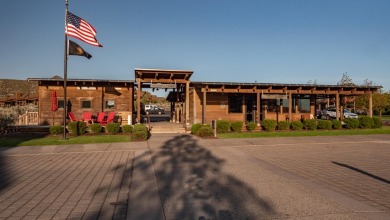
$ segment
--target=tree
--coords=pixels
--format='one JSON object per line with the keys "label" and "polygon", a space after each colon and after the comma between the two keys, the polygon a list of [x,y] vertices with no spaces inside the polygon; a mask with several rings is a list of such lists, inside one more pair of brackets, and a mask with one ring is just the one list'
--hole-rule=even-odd
{"label": "tree", "polygon": [[383,92],[380,90],[379,89],[378,93],[374,93],[372,97],[373,105],[373,109],[378,111],[379,113],[379,118],[380,120],[382,115],[382,111],[383,111],[390,106],[390,96],[389,92]]}
{"label": "tree", "polygon": [[343,72],[343,75],[341,79],[337,84],[339,85],[348,86],[355,86],[355,85],[352,80],[352,79],[348,74],[346,71],[344,74]]}

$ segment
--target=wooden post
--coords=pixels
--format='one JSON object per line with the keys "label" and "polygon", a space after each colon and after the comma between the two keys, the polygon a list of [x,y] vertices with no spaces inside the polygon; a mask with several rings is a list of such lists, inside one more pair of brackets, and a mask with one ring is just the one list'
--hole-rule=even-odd
{"label": "wooden post", "polygon": [[185,98],[185,124],[187,128],[189,125],[189,83],[187,80],[186,85],[186,89],[185,93],[186,91]]}
{"label": "wooden post", "polygon": [[372,118],[373,116],[373,104],[372,91],[370,91],[369,94],[369,109],[368,116]]}
{"label": "wooden post", "polygon": [[292,93],[290,90],[289,95],[289,122],[292,122]]}
{"label": "wooden post", "polygon": [[340,111],[339,113],[340,106],[339,108],[340,102],[339,98],[339,94],[337,91],[336,96],[336,120],[340,120]]}
{"label": "wooden post", "polygon": [[196,93],[196,89],[195,87],[191,90],[193,90],[193,122],[194,124],[197,123],[196,107],[196,97],[197,91]]}
{"label": "wooden post", "polygon": [[137,95],[137,123],[139,124],[141,121],[141,106],[140,102],[142,86],[141,85],[140,79],[137,79],[137,88],[138,86]]}
{"label": "wooden post", "polygon": [[242,98],[242,104],[243,120],[243,127],[245,127],[246,123],[246,113],[247,115],[246,108],[246,103],[245,96],[243,93]]}
{"label": "wooden post", "polygon": [[205,124],[206,122],[206,90],[207,89],[203,88],[203,93],[202,108],[202,123]]}
{"label": "wooden post", "polygon": [[260,93],[258,90],[257,94],[257,98],[256,105],[257,103],[256,110],[256,120],[257,126],[260,126],[260,111],[261,113],[260,104]]}

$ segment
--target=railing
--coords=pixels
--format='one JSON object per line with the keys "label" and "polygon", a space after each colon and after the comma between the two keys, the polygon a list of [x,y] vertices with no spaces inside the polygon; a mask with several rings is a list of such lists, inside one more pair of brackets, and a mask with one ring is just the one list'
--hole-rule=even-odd
{"label": "railing", "polygon": [[20,116],[19,117],[18,121],[18,125],[38,125],[38,112],[26,112],[26,113]]}

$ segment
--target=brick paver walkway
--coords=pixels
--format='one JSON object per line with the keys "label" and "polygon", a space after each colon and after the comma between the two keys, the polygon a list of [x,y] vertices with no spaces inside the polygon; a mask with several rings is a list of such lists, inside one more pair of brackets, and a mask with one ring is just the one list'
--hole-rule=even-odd
{"label": "brick paver walkway", "polygon": [[266,161],[276,166],[321,184],[333,190],[341,193],[383,211],[390,212],[390,136],[376,140],[373,136],[352,136],[347,137],[327,137],[282,139],[284,138],[270,140],[264,139],[256,143],[253,139],[245,144],[241,143],[239,148],[248,152],[261,160]]}
{"label": "brick paver walkway", "polygon": [[50,219],[55,218],[94,219],[98,216],[104,219],[126,219],[129,186],[131,177],[131,163],[134,156],[134,151],[93,151],[91,152],[47,153],[39,154],[18,154],[5,157],[8,171],[1,179],[8,179],[9,187],[2,185],[0,193],[0,219]]}
{"label": "brick paver walkway", "polygon": [[168,134],[166,135],[155,135],[147,142],[57,146],[4,148],[0,150],[0,219],[197,219],[204,218],[237,219],[285,218],[329,219],[388,219],[390,212],[390,135],[323,137],[231,139],[200,139],[190,135],[180,134]]}

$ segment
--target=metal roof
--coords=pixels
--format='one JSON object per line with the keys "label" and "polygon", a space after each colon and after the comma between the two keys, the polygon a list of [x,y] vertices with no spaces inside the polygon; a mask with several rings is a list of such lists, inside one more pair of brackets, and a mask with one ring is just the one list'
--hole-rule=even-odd
{"label": "metal roof", "polygon": [[[133,83],[136,81],[132,80],[116,80],[98,79],[67,79],[67,83],[68,81],[75,82],[106,82],[128,83]],[[64,81],[63,78],[27,78],[28,81],[55,81],[53,82],[60,81]]]}
{"label": "metal roof", "polygon": [[235,86],[267,86],[288,87],[308,87],[329,88],[368,88],[379,89],[383,87],[381,86],[361,86],[357,85],[353,86],[349,85],[329,85],[309,84],[293,84],[273,83],[253,83],[233,82],[209,82],[191,81],[191,84],[198,85],[221,85],[230,86],[228,85]]}

